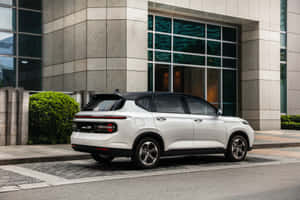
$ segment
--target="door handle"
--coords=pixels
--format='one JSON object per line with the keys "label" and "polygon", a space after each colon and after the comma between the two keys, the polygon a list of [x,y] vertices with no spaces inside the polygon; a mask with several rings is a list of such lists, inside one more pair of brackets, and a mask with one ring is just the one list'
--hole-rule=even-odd
{"label": "door handle", "polygon": [[156,119],[159,121],[166,121],[166,118],[164,117],[157,117]]}
{"label": "door handle", "polygon": [[204,120],[200,119],[196,119],[193,121],[198,122],[202,122]]}

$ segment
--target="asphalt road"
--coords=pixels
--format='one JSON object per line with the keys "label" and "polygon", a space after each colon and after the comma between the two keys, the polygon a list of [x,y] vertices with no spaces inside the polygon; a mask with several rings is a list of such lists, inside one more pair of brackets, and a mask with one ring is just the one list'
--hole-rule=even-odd
{"label": "asphalt road", "polygon": [[229,169],[201,171],[201,172],[184,173],[169,175],[152,176],[139,178],[131,178],[119,180],[115,180],[67,185],[28,190],[22,190],[14,192],[4,193],[0,193],[0,200],[62,200],[104,200],[108,199],[115,200],[128,200],[141,199],[145,200],[160,199],[166,200],[177,199],[183,200],[194,199],[219,199],[242,200],[240,199],[271,200],[300,200],[300,163],[294,163],[292,164],[286,164]]}

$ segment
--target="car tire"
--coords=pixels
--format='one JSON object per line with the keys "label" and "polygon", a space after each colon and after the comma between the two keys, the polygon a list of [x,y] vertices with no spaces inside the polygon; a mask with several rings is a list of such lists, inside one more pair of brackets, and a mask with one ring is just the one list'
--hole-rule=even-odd
{"label": "car tire", "polygon": [[236,135],[232,137],[231,138],[229,142],[228,147],[225,154],[225,158],[229,161],[233,162],[237,162],[245,160],[247,154],[248,148],[248,142],[245,136],[240,135]]}
{"label": "car tire", "polygon": [[111,163],[111,162],[114,158],[113,156],[109,156],[97,154],[93,153],[92,155],[91,153],[92,158],[96,161],[101,164],[107,164]]}
{"label": "car tire", "polygon": [[155,139],[147,137],[140,140],[133,153],[132,160],[139,168],[148,169],[154,168],[158,166],[160,160],[161,148],[159,144]]}

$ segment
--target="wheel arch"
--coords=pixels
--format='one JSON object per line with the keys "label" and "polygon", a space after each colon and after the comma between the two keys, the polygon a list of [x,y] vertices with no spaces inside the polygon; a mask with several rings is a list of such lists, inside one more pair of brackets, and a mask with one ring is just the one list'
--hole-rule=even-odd
{"label": "wheel arch", "polygon": [[229,145],[231,139],[235,136],[239,135],[245,137],[247,141],[248,145],[248,149],[250,149],[250,142],[249,137],[246,132],[240,130],[236,130],[238,131],[234,131],[233,134],[232,132],[227,142],[226,149],[228,149],[228,145]]}
{"label": "wheel arch", "polygon": [[161,151],[164,152],[165,150],[165,144],[163,139],[161,135],[155,132],[146,132],[142,133],[135,138],[132,148],[134,151],[138,144],[141,139],[148,137],[152,138],[158,141],[161,148]]}

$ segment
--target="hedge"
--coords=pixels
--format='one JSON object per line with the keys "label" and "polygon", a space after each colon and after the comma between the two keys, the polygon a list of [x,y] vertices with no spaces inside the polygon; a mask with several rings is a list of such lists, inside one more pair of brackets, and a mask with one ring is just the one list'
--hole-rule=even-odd
{"label": "hedge", "polygon": [[69,96],[59,92],[40,92],[42,93],[35,94],[30,97],[29,112],[29,144],[62,144],[70,142],[70,136],[72,132],[72,121],[75,115],[79,110],[79,105],[74,99]]}
{"label": "hedge", "polygon": [[281,128],[284,129],[300,130],[300,115],[285,115],[281,116]]}

